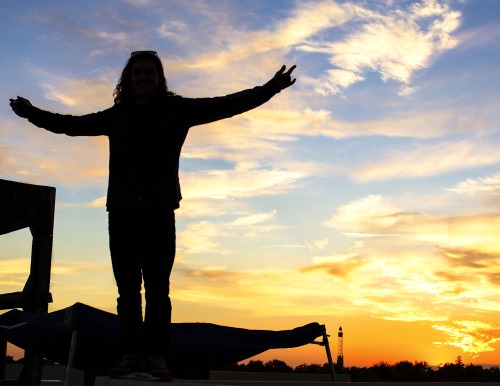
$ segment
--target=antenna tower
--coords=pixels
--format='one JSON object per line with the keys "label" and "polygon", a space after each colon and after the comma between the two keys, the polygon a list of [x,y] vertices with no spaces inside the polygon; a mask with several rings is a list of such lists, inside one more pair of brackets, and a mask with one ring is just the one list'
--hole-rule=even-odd
{"label": "antenna tower", "polygon": [[343,333],[341,325],[339,328],[338,335],[338,351],[337,362],[337,366],[339,369],[343,369],[344,365],[343,346]]}

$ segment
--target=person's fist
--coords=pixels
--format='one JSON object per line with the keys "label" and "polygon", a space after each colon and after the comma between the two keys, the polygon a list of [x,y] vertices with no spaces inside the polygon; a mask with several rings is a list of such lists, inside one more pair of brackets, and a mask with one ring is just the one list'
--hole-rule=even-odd
{"label": "person's fist", "polygon": [[32,107],[33,107],[30,101],[24,98],[17,96],[17,98],[15,99],[10,99],[10,105],[14,113],[21,117],[26,118],[27,118]]}

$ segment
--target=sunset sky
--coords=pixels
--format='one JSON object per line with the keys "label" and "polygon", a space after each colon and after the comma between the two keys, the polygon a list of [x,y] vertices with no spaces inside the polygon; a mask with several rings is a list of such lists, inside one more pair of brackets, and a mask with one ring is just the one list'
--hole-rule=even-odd
{"label": "sunset sky", "polygon": [[[109,257],[105,198],[107,186],[108,138],[75,138],[49,133],[12,114],[8,99],[20,95],[47,111],[78,115],[106,109],[113,104],[112,92],[131,50],[155,49],[164,63],[169,88],[184,97],[202,97],[224,95],[266,83],[283,64],[296,66],[296,84],[257,109],[240,116],[191,129],[183,149],[180,174],[184,199],[176,212],[178,252],[171,280],[174,322],[207,322],[254,329],[285,330],[315,321],[326,325],[331,337],[331,350],[337,356],[337,329],[342,326],[344,333],[344,362],[346,366],[370,366],[381,361],[424,360],[433,365],[454,361],[459,354],[465,364],[500,364],[500,2],[496,0],[347,1],[317,0],[116,0],[0,1],[0,101],[0,178],[57,187],[50,311],[80,302],[115,313],[117,296]],[[21,291],[30,265],[31,235],[27,229],[0,237],[0,292]],[[313,346],[269,352],[252,359],[281,359],[291,365],[327,362],[323,347]]]}

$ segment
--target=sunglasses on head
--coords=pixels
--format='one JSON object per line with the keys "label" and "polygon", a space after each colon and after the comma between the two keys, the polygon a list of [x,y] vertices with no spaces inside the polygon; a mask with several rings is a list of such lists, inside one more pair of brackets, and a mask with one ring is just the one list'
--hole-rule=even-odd
{"label": "sunglasses on head", "polygon": [[148,50],[146,51],[135,51],[131,53],[131,57],[133,57],[139,55],[149,55],[158,56],[157,52],[156,51]]}

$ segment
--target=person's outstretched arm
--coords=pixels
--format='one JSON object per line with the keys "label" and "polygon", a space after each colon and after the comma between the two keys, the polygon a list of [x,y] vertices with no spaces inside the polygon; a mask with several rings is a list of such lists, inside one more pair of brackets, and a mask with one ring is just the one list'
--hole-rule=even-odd
{"label": "person's outstretched arm", "polygon": [[42,110],[32,105],[28,99],[19,96],[15,99],[10,99],[10,105],[14,113],[20,117],[28,119],[32,124],[58,134],[64,134],[72,136],[90,136],[107,135],[108,126],[107,121],[109,121],[111,113],[111,109],[105,110],[101,112],[78,116],[58,114]]}
{"label": "person's outstretched arm", "polygon": [[262,86],[258,86],[253,88],[224,96],[209,98],[182,98],[182,104],[180,107],[186,116],[189,126],[199,125],[230,117],[248,111],[265,103],[278,93],[294,84],[297,79],[292,79],[291,75],[296,66],[294,65],[286,71],[286,66],[284,65],[276,73],[272,79]]}

